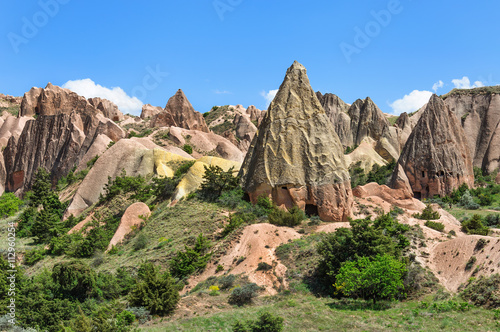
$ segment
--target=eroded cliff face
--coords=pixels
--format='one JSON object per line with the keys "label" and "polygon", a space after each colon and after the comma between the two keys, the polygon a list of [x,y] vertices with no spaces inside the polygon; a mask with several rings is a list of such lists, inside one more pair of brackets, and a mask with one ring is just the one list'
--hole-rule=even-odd
{"label": "eroded cliff face", "polygon": [[416,198],[423,198],[448,195],[463,183],[473,186],[474,180],[471,154],[467,142],[465,133],[456,116],[438,96],[434,95],[427,105],[413,131],[407,141],[398,161],[398,166],[394,171],[391,183],[393,188],[401,188],[408,183]]}
{"label": "eroded cliff face", "polygon": [[456,116],[467,134],[466,137],[468,145],[472,155],[473,165],[491,173],[496,169],[500,167],[500,91],[487,92],[493,87],[485,87],[476,89],[464,90],[454,90],[443,97],[445,103]]}
{"label": "eroded cliff face", "polygon": [[[27,120],[19,137],[11,136],[4,151],[4,159],[6,174],[6,189],[21,194],[30,187],[38,168],[42,167],[51,173],[54,185],[63,176],[67,175],[72,168],[78,165],[85,155],[99,139],[100,135],[104,135],[113,141],[117,141],[125,136],[124,131],[85,98],[74,93],[67,89],[60,88],[49,83],[45,89],[34,88],[27,92],[23,98],[20,115],[37,116],[36,119]],[[98,105],[104,105],[101,99]]]}
{"label": "eroded cliff face", "polygon": [[271,104],[259,128],[259,132],[253,141],[240,172],[243,187],[254,203],[260,195],[266,195],[272,198],[278,205],[289,208],[296,205],[312,214],[316,213],[325,221],[345,221],[350,216],[353,201],[349,175],[343,153],[343,147],[316,95],[310,85],[305,68],[295,61],[287,72],[284,80],[275,98]]}

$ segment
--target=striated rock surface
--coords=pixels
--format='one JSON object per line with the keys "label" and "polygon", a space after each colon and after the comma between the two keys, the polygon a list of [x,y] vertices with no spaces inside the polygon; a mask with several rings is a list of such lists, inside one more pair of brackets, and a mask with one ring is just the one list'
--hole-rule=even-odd
{"label": "striated rock surface", "polygon": [[287,72],[284,80],[275,98],[271,104],[263,120],[258,133],[254,139],[240,171],[242,186],[254,203],[260,195],[266,195],[272,198],[278,205],[289,208],[296,205],[310,214],[318,214],[324,221],[346,221],[350,215],[353,201],[349,177],[341,143],[309,82],[305,67],[295,61]]}
{"label": "striated rock surface", "polygon": [[195,110],[181,89],[179,89],[174,96],[169,99],[165,109],[161,112],[153,116],[151,123],[151,127],[175,126],[191,130],[196,130],[208,133],[209,131],[208,127],[202,114],[196,111]]}
{"label": "striated rock surface", "polygon": [[406,178],[416,198],[425,198],[437,195],[443,196],[449,194],[463,183],[468,184],[471,188],[474,183],[474,178],[472,166],[472,160],[464,131],[455,115],[438,96],[433,95],[412,133],[408,139],[398,161],[398,166],[395,170],[391,182],[393,188],[401,188]]}
{"label": "striated rock surface", "polygon": [[[117,141],[125,136],[124,131],[110,119],[106,117],[86,99],[68,90],[49,84],[43,89],[33,88],[24,95],[20,113],[30,116],[37,114],[38,118],[25,121],[26,117],[19,117],[18,122],[27,122],[18,138],[14,136],[10,137],[4,152],[5,167],[7,175],[7,190],[21,194],[30,187],[38,168],[42,167],[51,172],[53,185],[63,176],[67,175],[72,168],[79,165],[84,160],[91,159],[96,155],[90,155],[86,153],[93,150],[103,151],[103,135],[107,136],[110,140]],[[94,144],[100,145],[99,149]],[[8,124],[8,118],[4,124]]]}
{"label": "striated rock surface", "polygon": [[334,94],[328,93],[324,95],[319,92],[315,92],[324,109],[330,121],[333,125],[336,132],[344,147],[354,146],[353,134],[351,130],[351,119],[348,114],[350,106]]}
{"label": "striated rock surface", "polygon": [[97,109],[101,111],[104,115],[105,116],[113,121],[123,121],[125,118],[122,112],[119,110],[117,105],[110,101],[106,99],[98,98],[100,97],[96,97],[94,98],[89,98],[88,100],[90,103],[92,105]]}
{"label": "striated rock surface", "polygon": [[405,112],[400,115],[395,124],[395,126],[397,129],[398,140],[400,145],[400,149],[402,150],[414,127],[411,122],[409,115]]}
{"label": "striated rock surface", "polygon": [[472,157],[474,166],[479,167],[490,173],[500,167],[500,89],[497,87],[483,87],[474,89],[460,90],[455,89],[443,97],[445,103],[456,116],[467,134],[466,138]]}
{"label": "striated rock surface", "polygon": [[145,104],[147,105],[143,105],[142,110],[140,117],[142,119],[144,119],[151,118],[157,114],[161,113],[163,110],[162,108],[157,106],[153,106],[149,104]]}

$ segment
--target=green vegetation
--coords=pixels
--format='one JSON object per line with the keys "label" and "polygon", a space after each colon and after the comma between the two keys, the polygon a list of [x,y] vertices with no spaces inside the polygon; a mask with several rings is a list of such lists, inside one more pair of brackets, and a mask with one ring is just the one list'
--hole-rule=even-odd
{"label": "green vegetation", "polygon": [[19,210],[19,207],[23,205],[24,203],[23,201],[18,198],[12,193],[4,192],[0,197],[0,216],[1,218],[5,218],[10,216],[14,216]]}
{"label": "green vegetation", "polygon": [[487,235],[488,235],[489,231],[489,229],[487,226],[483,225],[481,216],[477,214],[476,213],[473,217],[463,222],[462,223],[462,231],[468,234]]}
{"label": "green vegetation", "polygon": [[345,155],[349,154],[355,150],[358,146],[357,144],[351,147],[349,146],[345,148],[344,153],[345,154],[347,154]]}
{"label": "green vegetation", "polygon": [[234,305],[241,306],[252,303],[253,299],[258,296],[258,292],[262,289],[254,283],[250,283],[243,286],[234,288],[231,293],[228,299],[228,303]]}
{"label": "green vegetation", "polygon": [[440,216],[439,212],[433,210],[431,204],[427,204],[426,208],[423,210],[421,214],[414,214],[413,217],[418,219],[430,221],[431,220],[437,220],[441,217]]}
{"label": "green vegetation", "polygon": [[347,296],[351,296],[362,298],[368,300],[372,300],[374,304],[380,300],[393,300],[396,298],[401,298],[405,297],[404,290],[403,278],[406,272],[405,264],[389,255],[378,255],[372,258],[366,257],[361,257],[354,261],[347,261],[343,263],[336,277],[336,281],[335,286],[337,291]]}
{"label": "green vegetation", "polygon": [[0,114],[1,114],[5,111],[16,117],[19,115],[20,109],[20,105],[12,104],[10,106],[6,107],[0,107]]}
{"label": "green vegetation", "polygon": [[174,256],[170,263],[170,271],[173,276],[179,279],[183,279],[198,271],[202,271],[206,266],[212,254],[212,253],[208,251],[211,245],[207,238],[206,239],[201,233],[196,239],[194,247],[190,248],[186,246],[184,251],[179,251],[175,257]]}
{"label": "green vegetation", "polygon": [[500,308],[500,295],[498,291],[500,284],[500,274],[494,274],[488,277],[482,276],[478,277],[480,278],[470,280],[466,286],[461,293],[462,298],[473,303],[474,305],[479,306],[483,306],[489,308]]}
{"label": "green vegetation", "polygon": [[431,228],[440,232],[443,232],[445,227],[443,223],[439,222],[431,221],[432,220],[427,220],[424,225],[427,227]]}
{"label": "green vegetation", "polygon": [[131,304],[145,307],[154,314],[166,315],[170,313],[175,309],[180,298],[178,290],[173,279],[168,272],[160,275],[158,268],[151,263],[144,263],[140,268],[138,272],[138,282],[132,290],[129,296],[129,300]]}
{"label": "green vegetation", "polygon": [[236,189],[239,185],[239,178],[234,176],[233,175],[233,166],[227,171],[225,171],[220,167],[216,165],[211,165],[209,166],[204,166],[205,170],[205,174],[203,176],[203,182],[201,188],[199,192],[201,197],[206,200],[212,202],[216,201],[224,192],[228,192]]}
{"label": "green vegetation", "polygon": [[277,226],[283,226],[292,227],[300,225],[302,221],[306,218],[305,213],[301,209],[296,206],[294,206],[286,211],[280,208],[276,207],[269,213],[268,218],[269,223],[273,224]]}
{"label": "green vegetation", "polygon": [[182,149],[189,154],[192,154],[193,152],[193,148],[190,146],[192,145],[186,144],[185,143]]}
{"label": "green vegetation", "polygon": [[283,324],[284,319],[282,317],[276,316],[268,312],[263,312],[256,321],[250,320],[243,323],[239,321],[234,324],[233,329],[234,332],[282,332],[284,327]]}
{"label": "green vegetation", "polygon": [[451,96],[470,95],[487,95],[496,94],[500,93],[500,87],[496,86],[487,86],[485,87],[481,87],[470,89],[458,89],[456,88],[452,90],[448,93],[444,95],[440,97],[445,100],[446,99]]}
{"label": "green vegetation", "polygon": [[376,164],[372,167],[371,171],[366,174],[364,169],[360,167],[362,166],[360,161],[353,166],[349,169],[349,173],[351,177],[351,187],[362,186],[368,183],[375,182],[381,185],[386,185],[388,182],[396,165],[396,161],[392,161],[386,165],[380,166]]}

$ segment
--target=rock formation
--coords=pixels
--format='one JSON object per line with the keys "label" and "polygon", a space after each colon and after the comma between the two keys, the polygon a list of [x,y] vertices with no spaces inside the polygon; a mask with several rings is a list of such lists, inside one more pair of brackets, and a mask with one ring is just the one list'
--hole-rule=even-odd
{"label": "rock formation", "polygon": [[403,188],[405,182],[409,183],[416,198],[425,198],[437,195],[443,196],[449,194],[463,183],[473,186],[474,180],[472,165],[472,160],[464,131],[455,115],[438,96],[433,95],[428,103],[417,124],[407,141],[399,159],[391,181],[392,188]]}
{"label": "rock formation", "polygon": [[467,134],[466,137],[469,148],[471,152],[474,166],[479,167],[490,173],[500,167],[500,88],[496,87],[483,87],[481,88],[462,90],[453,90],[448,94],[443,97],[445,103],[458,118]]}
{"label": "rock formation", "polygon": [[161,112],[153,116],[151,123],[151,127],[171,126],[175,126],[187,129],[203,131],[208,133],[209,131],[208,127],[204,120],[203,115],[195,110],[181,89],[179,89],[174,96],[169,99],[165,109]]}
{"label": "rock formation", "polygon": [[[18,139],[11,137],[8,142],[4,152],[4,159],[7,178],[7,189],[22,194],[25,190],[30,188],[34,176],[39,168],[43,167],[51,173],[53,185],[63,176],[67,175],[72,168],[78,165],[97,140],[102,146],[102,136],[99,140],[99,135],[106,135],[110,140],[117,141],[124,137],[124,131],[110,119],[105,117],[102,112],[91,105],[89,101],[67,89],[63,89],[49,83],[45,89],[34,88],[26,93],[21,104],[21,113],[30,116],[37,114],[38,118],[27,121]],[[95,156],[86,156],[91,159]]]}
{"label": "rock formation", "polygon": [[149,104],[145,104],[147,105],[143,105],[142,110],[140,117],[140,118],[145,119],[151,118],[157,114],[161,113],[163,110],[162,108],[157,106],[153,106]]}
{"label": "rock formation", "polygon": [[405,112],[398,117],[398,118],[395,124],[395,126],[398,130],[398,139],[400,146],[400,150],[401,148],[401,151],[404,146],[414,127],[411,122],[410,119],[409,115]]}
{"label": "rock formation", "polygon": [[242,187],[249,194],[251,201],[255,202],[260,195],[267,195],[280,206],[289,208],[296,205],[310,214],[316,214],[326,221],[346,221],[350,215],[353,201],[349,177],[341,143],[317,97],[310,86],[305,67],[295,61],[287,72],[284,80],[275,98],[271,104],[261,124],[258,134],[254,139],[240,171]]}
{"label": "rock formation", "polygon": [[113,246],[115,246],[122,242],[129,233],[133,231],[134,227],[140,227],[144,220],[150,216],[151,212],[149,208],[146,204],[141,202],[137,202],[129,206],[124,213],[122,217],[119,225],[112,239],[111,239],[106,251],[111,250]]}
{"label": "rock formation", "polygon": [[344,147],[351,147],[355,145],[353,142],[353,134],[351,130],[351,119],[348,114],[350,106],[334,94],[328,93],[324,95],[319,92],[315,92],[322,105],[327,115],[334,127],[335,131],[339,137]]}
{"label": "rock formation", "polygon": [[123,113],[119,110],[117,105],[112,102],[108,100],[96,97],[94,98],[89,98],[88,100],[90,103],[92,105],[97,109],[101,111],[106,117],[114,121],[123,121],[125,117],[124,117]]}

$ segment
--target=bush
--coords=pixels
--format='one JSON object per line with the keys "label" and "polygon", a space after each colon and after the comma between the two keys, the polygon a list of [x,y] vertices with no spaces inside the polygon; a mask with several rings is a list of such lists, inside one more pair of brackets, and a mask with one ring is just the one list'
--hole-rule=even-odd
{"label": "bush", "polygon": [[228,303],[231,304],[241,306],[251,303],[253,299],[258,296],[258,292],[261,288],[255,283],[251,283],[240,287],[234,288],[230,295],[228,299]]}
{"label": "bush", "polygon": [[193,149],[192,148],[189,144],[185,144],[183,147],[183,150],[189,154],[192,154],[193,153]]}
{"label": "bush", "polygon": [[500,214],[490,214],[485,217],[485,224],[490,227],[496,227],[500,225]]}
{"label": "bush", "polygon": [[483,238],[482,238],[477,241],[475,246],[474,251],[478,251],[481,250],[488,244],[489,240],[487,240]]}
{"label": "bush", "polygon": [[256,321],[248,320],[243,323],[239,321],[233,326],[233,331],[236,332],[279,332],[283,331],[284,327],[283,323],[284,319],[278,316],[275,316],[268,312],[264,312],[259,315],[259,317]]}
{"label": "bush", "polygon": [[435,230],[440,231],[438,232],[443,232],[445,227],[443,223],[439,222],[436,222],[428,220],[429,221],[426,221],[424,225]]}
{"label": "bush", "polygon": [[436,220],[440,218],[440,214],[436,211],[433,210],[431,205],[429,204],[427,204],[426,208],[423,210],[421,214],[415,214],[412,216],[418,219],[430,221],[428,220]]}
{"label": "bush", "polygon": [[276,207],[269,213],[268,218],[269,223],[273,224],[277,226],[282,226],[293,227],[301,224],[302,221],[306,218],[305,214],[301,209],[294,205],[292,208],[287,211],[280,208]]}
{"label": "bush", "polygon": [[481,216],[476,214],[477,215],[473,215],[473,217],[466,221],[462,222],[462,231],[468,234],[487,235],[488,235],[489,231],[489,229],[487,226],[483,225],[482,221]]}
{"label": "bush", "polygon": [[343,263],[336,277],[336,281],[335,286],[337,290],[347,296],[360,297],[367,300],[371,299],[374,304],[379,300],[387,299],[392,300],[396,298],[405,296],[404,291],[403,277],[406,272],[405,264],[401,262],[389,255],[377,255],[375,258],[361,257],[355,261]]}
{"label": "bush", "polygon": [[133,247],[135,251],[137,251],[145,248],[147,245],[149,239],[148,238],[142,231],[137,237],[134,243]]}
{"label": "bush", "polygon": [[204,166],[205,172],[203,176],[203,182],[200,191],[201,197],[208,201],[213,202],[217,200],[221,196],[223,192],[227,192],[232,190],[238,187],[239,180],[239,176],[233,176],[234,167],[231,167],[226,173],[222,168],[218,166],[211,165],[209,166]]}
{"label": "bush", "polygon": [[410,229],[407,225],[400,224],[388,214],[384,214],[371,222],[370,218],[350,221],[351,228],[339,228],[335,233],[327,234],[323,240],[317,245],[317,250],[321,258],[318,268],[318,275],[323,279],[328,288],[335,283],[336,277],[343,263],[347,261],[354,261],[361,257],[373,257],[386,254],[398,258],[401,256],[403,250],[409,246],[409,242],[404,234]]}
{"label": "bush", "polygon": [[479,209],[479,204],[476,203],[470,193],[469,190],[466,190],[462,196],[461,196],[459,204],[460,205],[466,209],[470,210],[474,210]]}
{"label": "bush", "polygon": [[236,276],[232,274],[227,274],[219,278],[219,288],[222,290],[224,290],[232,288],[236,280]]}
{"label": "bush", "polygon": [[174,177],[179,178],[183,175],[187,173],[191,167],[195,162],[194,160],[190,160],[192,161],[188,161],[184,162],[176,171],[175,170]]}
{"label": "bush", "polygon": [[178,291],[173,278],[167,273],[160,275],[158,268],[151,263],[143,263],[139,270],[139,280],[138,282],[129,295],[129,300],[132,305],[144,306],[154,314],[163,315],[170,314],[175,309],[180,298]]}
{"label": "bush", "polygon": [[496,308],[500,307],[500,292],[498,291],[500,286],[500,275],[497,273],[487,277],[482,276],[470,282],[460,294],[462,298],[471,302],[475,305],[480,306],[484,306],[488,308]]}
{"label": "bush", "polygon": [[473,266],[477,260],[475,256],[471,256],[467,262],[465,266],[465,270],[470,270]]}
{"label": "bush", "polygon": [[175,257],[171,260],[170,265],[170,272],[175,278],[182,279],[187,277],[194,273],[194,272],[203,270],[206,266],[209,259],[210,259],[211,255],[208,251],[210,247],[210,243],[201,233],[197,238],[194,248],[185,247],[185,251],[179,251]]}
{"label": "bush", "polygon": [[259,262],[258,265],[257,269],[255,270],[260,271],[268,271],[272,269],[272,266],[267,263],[263,262]]}
{"label": "bush", "polygon": [[24,263],[29,266],[32,266],[45,257],[45,249],[41,248],[43,249],[34,249],[29,251],[25,253],[24,259]]}
{"label": "bush", "polygon": [[96,293],[96,276],[94,271],[89,266],[82,262],[78,261],[71,261],[69,262],[57,263],[52,270],[52,279],[59,287],[58,291],[64,298],[75,299],[82,301]]}
{"label": "bush", "polygon": [[0,201],[0,218],[4,218],[15,215],[19,210],[19,206],[23,205],[23,201],[18,198],[12,193],[6,193],[8,192],[1,194]]}
{"label": "bush", "polygon": [[118,325],[124,326],[128,326],[132,324],[135,320],[135,315],[131,312],[127,310],[125,310],[121,312],[121,313],[117,315],[117,319]]}

